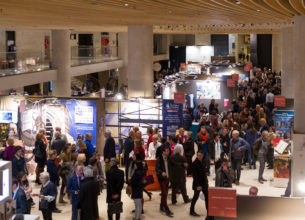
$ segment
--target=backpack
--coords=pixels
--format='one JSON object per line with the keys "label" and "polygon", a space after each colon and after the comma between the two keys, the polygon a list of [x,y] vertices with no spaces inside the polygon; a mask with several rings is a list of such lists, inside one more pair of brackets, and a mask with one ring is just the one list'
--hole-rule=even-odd
{"label": "backpack", "polygon": [[35,148],[33,149],[33,153],[36,159],[37,158],[41,158],[42,157],[42,153],[40,149],[39,145],[35,145]]}

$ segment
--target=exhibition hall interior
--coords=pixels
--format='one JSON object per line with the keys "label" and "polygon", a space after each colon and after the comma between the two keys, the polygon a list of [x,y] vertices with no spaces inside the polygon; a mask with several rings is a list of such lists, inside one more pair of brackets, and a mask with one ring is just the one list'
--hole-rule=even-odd
{"label": "exhibition hall interior", "polygon": [[228,219],[249,220],[304,220],[305,178],[305,95],[304,91],[305,81],[305,0],[87,0],[17,1],[19,0],[0,1],[0,220],[110,220],[191,219],[222,220]]}

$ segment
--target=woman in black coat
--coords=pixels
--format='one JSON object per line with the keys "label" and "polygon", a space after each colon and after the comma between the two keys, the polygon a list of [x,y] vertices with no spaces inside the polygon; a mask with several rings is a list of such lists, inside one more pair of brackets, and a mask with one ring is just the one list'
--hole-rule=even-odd
{"label": "woman in black coat", "polygon": [[45,170],[44,169],[47,157],[46,152],[46,145],[43,140],[43,135],[40,133],[39,132],[36,136],[35,147],[33,151],[33,152],[35,156],[35,162],[37,163],[36,170],[36,181],[34,181],[38,184],[40,184],[39,178],[40,174],[41,173]]}
{"label": "woman in black coat", "polygon": [[136,169],[131,179],[132,193],[132,199],[134,199],[135,205],[135,218],[136,220],[140,220],[141,219],[142,207],[143,191],[144,185],[143,187],[143,182],[144,172],[143,165],[142,161],[137,161],[136,164]]}
{"label": "woman in black coat", "polygon": [[193,137],[193,133],[190,131],[189,131],[187,136],[187,140],[183,145],[185,155],[187,162],[189,166],[187,168],[187,175],[190,176],[191,174],[191,170],[192,158],[195,153],[194,146],[194,142],[192,138]]}

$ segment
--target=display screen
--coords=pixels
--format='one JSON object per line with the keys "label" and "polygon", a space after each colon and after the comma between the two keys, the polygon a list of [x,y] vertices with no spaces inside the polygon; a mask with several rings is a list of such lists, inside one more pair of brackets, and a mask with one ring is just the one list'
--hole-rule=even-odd
{"label": "display screen", "polygon": [[197,99],[221,99],[221,95],[220,84],[221,83],[209,80],[207,80],[205,81],[196,83]]}
{"label": "display screen", "polygon": [[2,171],[1,172],[0,179],[1,177],[2,187],[2,194],[0,196],[0,202],[4,200],[9,197],[10,188],[9,183],[10,185],[10,175],[9,168],[7,168]]}
{"label": "display screen", "polygon": [[11,122],[14,122],[12,123],[17,124],[18,120],[17,112],[15,111],[0,111],[0,123],[7,124]]}

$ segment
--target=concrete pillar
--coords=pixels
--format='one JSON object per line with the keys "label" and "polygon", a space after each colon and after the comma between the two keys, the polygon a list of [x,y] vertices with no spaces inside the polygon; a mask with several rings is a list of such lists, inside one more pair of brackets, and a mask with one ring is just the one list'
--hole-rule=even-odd
{"label": "concrete pillar", "polygon": [[282,50],[281,75],[282,79],[281,81],[282,95],[286,96],[286,98],[294,98],[294,84],[293,84],[295,76],[294,69],[294,49],[293,45],[294,41],[294,36],[293,31],[295,30],[291,27],[287,27],[282,29]]}
{"label": "concrete pillar", "polygon": [[128,97],[138,97],[153,98],[153,30],[152,26],[136,25],[128,27],[128,71]]}
{"label": "concrete pillar", "polygon": [[123,32],[118,34],[118,57],[124,62],[123,67],[119,69],[119,80],[118,78],[119,84],[119,89],[122,84],[128,85],[128,77],[127,79],[128,72],[127,74],[128,66],[128,34],[127,32]]}
{"label": "concrete pillar", "polygon": [[[304,63],[305,57],[305,43],[304,39],[305,33],[305,16],[295,16],[294,37],[294,55],[293,59],[294,71],[294,77],[296,78],[293,85],[294,91],[294,107],[295,111],[294,128],[294,134],[293,138],[294,142],[292,153],[292,174],[291,178],[292,190],[292,196],[305,197],[305,168],[304,164],[305,152],[304,142],[305,138],[305,116],[304,112],[305,106],[305,97],[304,93],[305,77],[305,67]],[[289,42],[292,44],[293,40]],[[283,39],[284,42],[287,39]]]}
{"label": "concrete pillar", "polygon": [[279,72],[281,70],[282,54],[281,46],[282,44],[282,35],[280,34],[272,34],[272,69],[277,72]]}
{"label": "concrete pillar", "polygon": [[70,37],[70,31],[68,30],[52,30],[52,62],[53,68],[57,68],[58,72],[57,80],[53,82],[53,95],[59,97],[66,97],[71,96],[71,77],[70,72],[71,64],[71,60]]}

